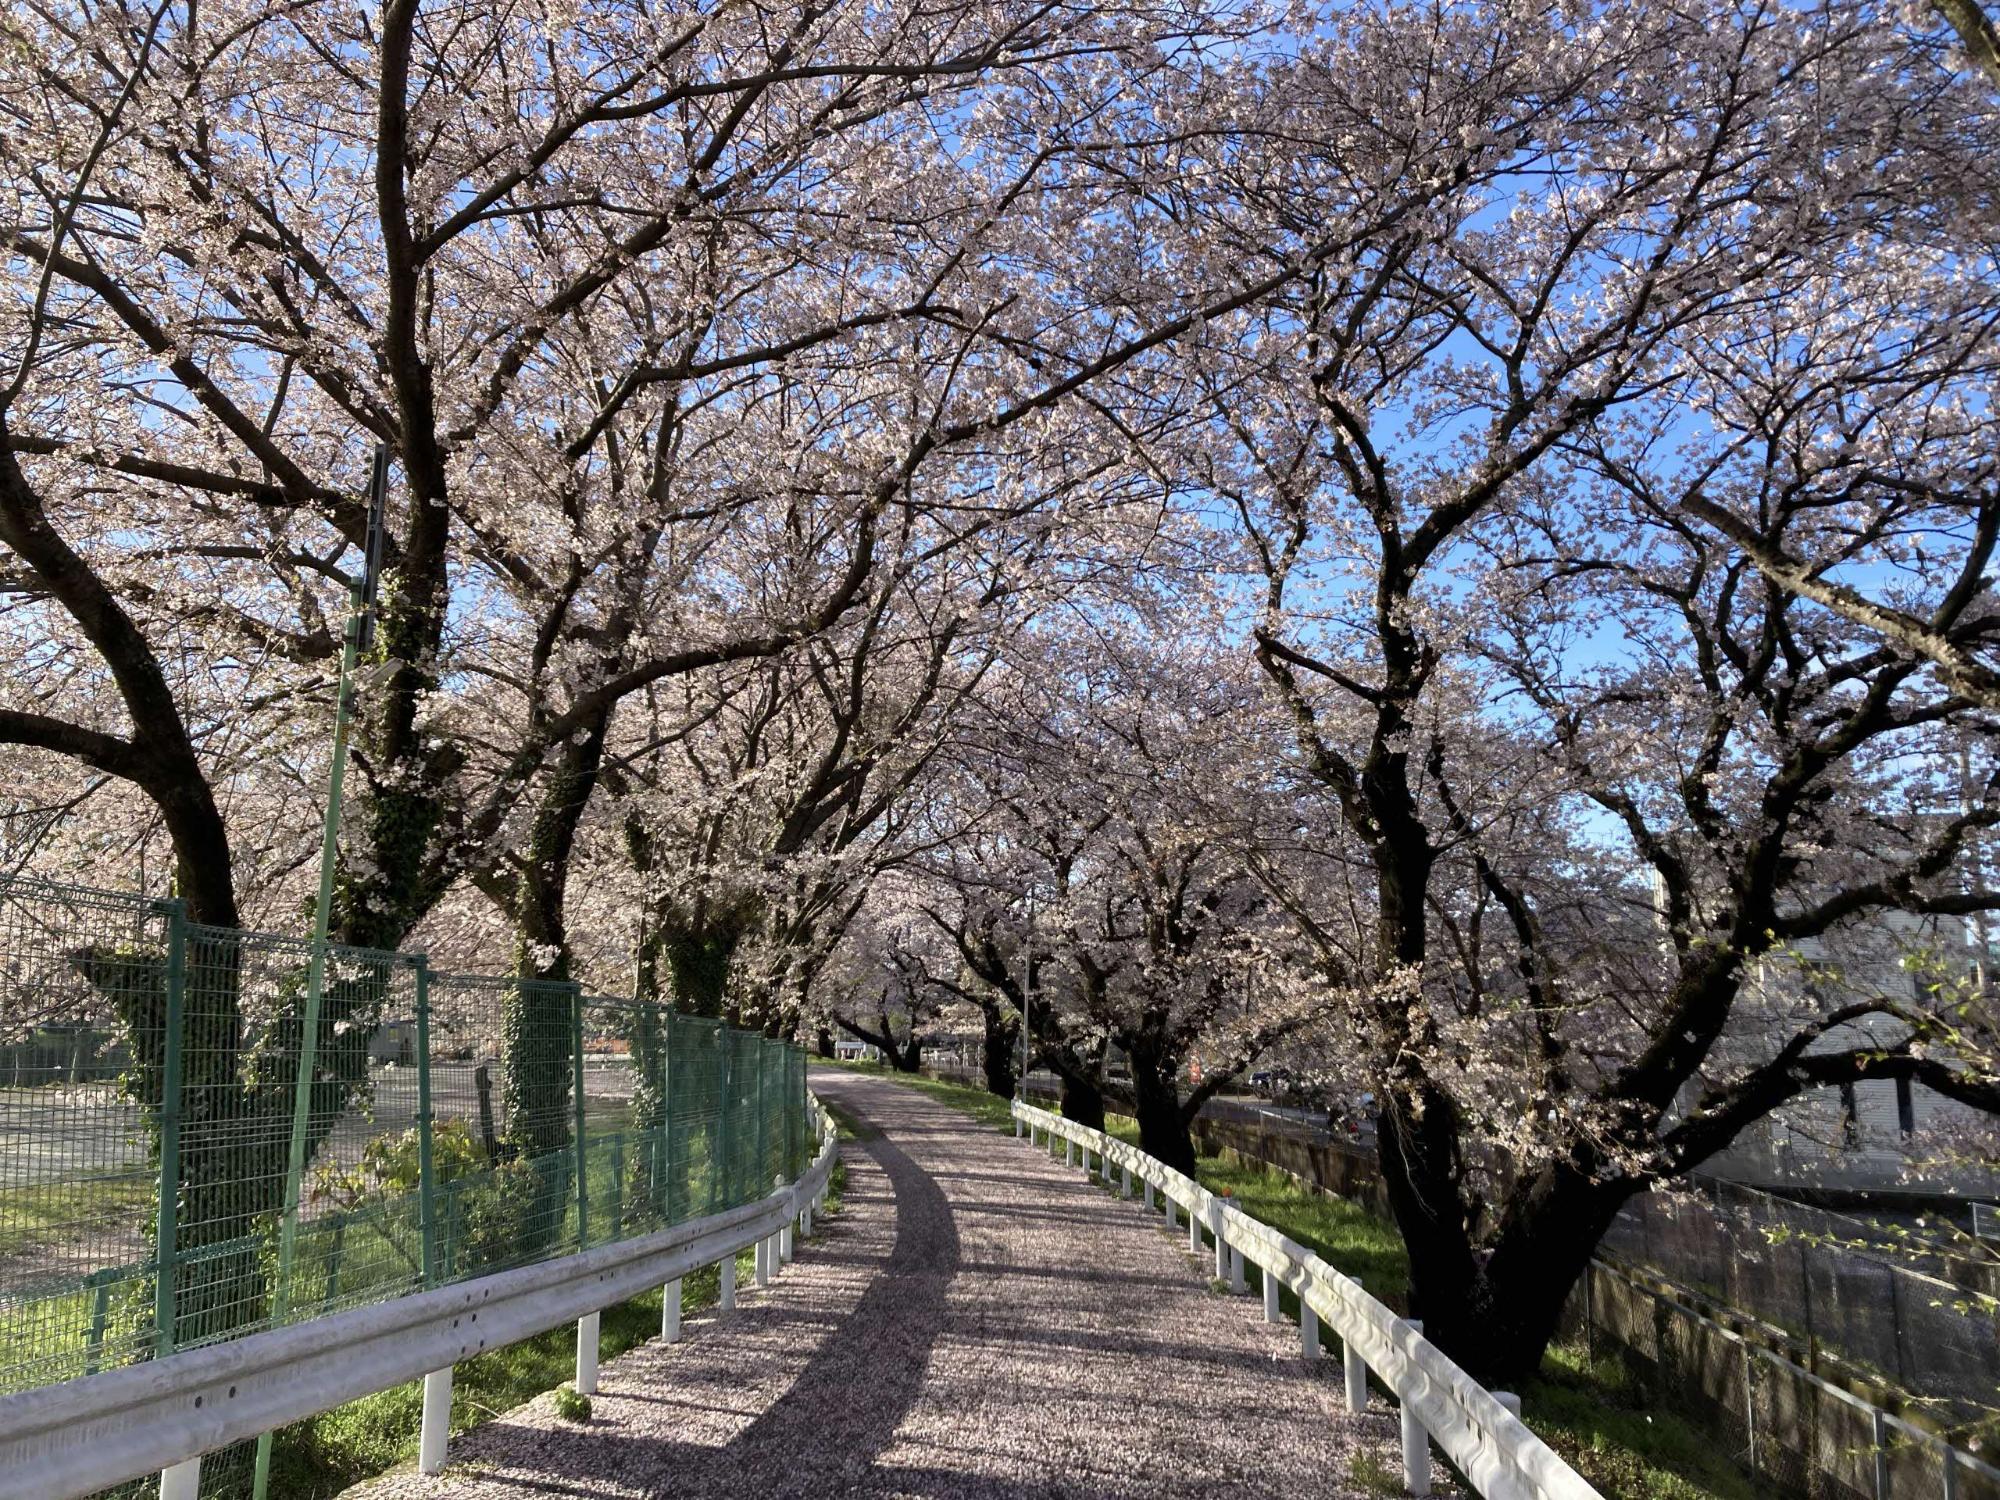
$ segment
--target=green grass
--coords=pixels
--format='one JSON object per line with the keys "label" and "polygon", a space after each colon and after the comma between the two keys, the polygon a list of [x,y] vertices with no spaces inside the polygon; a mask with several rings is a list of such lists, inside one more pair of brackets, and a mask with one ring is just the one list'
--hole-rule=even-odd
{"label": "green grass", "polygon": [[124,1173],[37,1184],[0,1190],[0,1256],[11,1256],[89,1237],[110,1228],[121,1234],[156,1208],[155,1179],[143,1174]]}
{"label": "green grass", "polygon": [[[1668,1414],[1652,1412],[1646,1396],[1615,1360],[1586,1361],[1581,1350],[1557,1348],[1546,1357],[1541,1376],[1520,1391],[1526,1423],[1609,1500],[1758,1500],[1758,1492],[1707,1435]],[[1407,1279],[1407,1260],[1396,1228],[1353,1203],[1314,1191],[1286,1174],[1228,1154],[1198,1158],[1197,1178],[1211,1192],[1227,1192],[1239,1208],[1304,1244],[1392,1307],[1401,1307]],[[839,1064],[854,1070],[877,1073],[952,1105],[1001,1131],[1013,1131],[1009,1103],[973,1087],[903,1074],[874,1064]],[[1372,1470],[1349,1474],[1358,1488],[1400,1493],[1400,1476]],[[1137,1122],[1117,1114],[1106,1119],[1109,1133],[1137,1145]],[[1280,1296],[1287,1314],[1296,1316],[1296,1300],[1288,1291]],[[1257,1271],[1249,1269],[1250,1286],[1257,1290]]]}

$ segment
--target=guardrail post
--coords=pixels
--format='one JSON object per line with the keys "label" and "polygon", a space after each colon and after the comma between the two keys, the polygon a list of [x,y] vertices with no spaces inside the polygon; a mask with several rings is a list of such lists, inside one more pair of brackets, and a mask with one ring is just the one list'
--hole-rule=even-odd
{"label": "guardrail post", "polygon": [[426,1475],[436,1474],[444,1468],[447,1455],[454,1368],[448,1365],[440,1370],[429,1372],[424,1376],[419,1451],[419,1472]]}
{"label": "guardrail post", "polygon": [[1247,1289],[1244,1254],[1240,1248],[1232,1245],[1229,1254],[1229,1273],[1230,1289],[1233,1294],[1243,1294]]}
{"label": "guardrail post", "polygon": [[1302,1294],[1300,1301],[1300,1316],[1299,1323],[1302,1360],[1317,1361],[1321,1356],[1319,1322],[1317,1314],[1307,1304]]}
{"label": "guardrail post", "polygon": [[[1431,1467],[1428,1434],[1407,1400],[1402,1400],[1398,1409],[1403,1458],[1405,1489],[1412,1496],[1428,1496],[1431,1492]],[[1400,1320],[1414,1332],[1421,1334],[1423,1325],[1420,1319]]]}
{"label": "guardrail post", "polygon": [[672,1344],[679,1341],[681,1330],[682,1283],[678,1277],[664,1284],[663,1291],[661,1337],[663,1343]]}
{"label": "guardrail post", "polygon": [[580,1394],[587,1395],[595,1393],[597,1386],[601,1321],[601,1312],[590,1312],[577,1321],[577,1335],[575,1389]]}
{"label": "guardrail post", "polygon": [[1154,1211],[1156,1206],[1155,1201],[1155,1187],[1149,1179],[1143,1183],[1143,1203],[1146,1211]]}
{"label": "guardrail post", "polygon": [[1198,1255],[1201,1250],[1201,1222],[1192,1200],[1188,1206],[1189,1253]]}
{"label": "guardrail post", "polygon": [[1281,1313],[1279,1293],[1280,1284],[1269,1268],[1261,1268],[1261,1276],[1265,1321],[1269,1323],[1279,1322]]}
{"label": "guardrail post", "polygon": [[1209,1208],[1210,1229],[1214,1247],[1215,1278],[1220,1281],[1227,1276],[1229,1271],[1230,1254],[1223,1228],[1223,1213],[1221,1200],[1211,1198]]}
{"label": "guardrail post", "polygon": [[159,1494],[160,1500],[199,1500],[201,1458],[197,1457],[171,1466],[160,1473]]}
{"label": "guardrail post", "polygon": [[1120,1166],[1120,1190],[1121,1198],[1130,1199],[1132,1195],[1132,1189],[1131,1176],[1129,1168]]}
{"label": "guardrail post", "polygon": [[760,1288],[769,1286],[768,1256],[769,1241],[767,1238],[756,1240],[753,1248],[754,1284]]}
{"label": "guardrail post", "polygon": [[1100,1179],[1107,1184],[1111,1181],[1111,1163],[1107,1152],[1101,1145],[1098,1154]]}
{"label": "guardrail post", "polygon": [[1431,1494],[1431,1468],[1428,1436],[1414,1410],[1406,1401],[1399,1410],[1403,1463],[1404,1488],[1409,1495],[1421,1497]]}
{"label": "guardrail post", "polygon": [[1352,1341],[1348,1339],[1343,1341],[1343,1353],[1346,1402],[1349,1412],[1357,1414],[1364,1412],[1367,1404],[1367,1380],[1368,1370],[1365,1360]]}
{"label": "guardrail post", "polygon": [[1021,1120],[1017,1115],[1014,1119],[1014,1137],[1018,1140],[1023,1137],[1023,1125]]}
{"label": "guardrail post", "polygon": [[1064,1163],[1066,1167],[1073,1166],[1075,1146],[1074,1141],[1065,1137],[1065,1150]]}
{"label": "guardrail post", "polygon": [[718,1299],[718,1308],[722,1313],[734,1310],[736,1303],[736,1258],[734,1252],[719,1261],[719,1273],[720,1281]]}
{"label": "guardrail post", "polygon": [[[789,1215],[772,1240],[772,1275],[776,1275],[781,1267],[793,1258],[792,1239],[792,1221]],[[784,1189],[784,1177],[780,1174],[774,1177],[774,1193]]]}
{"label": "guardrail post", "polygon": [[1500,1391],[1492,1391],[1492,1396],[1501,1406],[1517,1419],[1521,1417],[1522,1408],[1521,1397],[1516,1393]]}

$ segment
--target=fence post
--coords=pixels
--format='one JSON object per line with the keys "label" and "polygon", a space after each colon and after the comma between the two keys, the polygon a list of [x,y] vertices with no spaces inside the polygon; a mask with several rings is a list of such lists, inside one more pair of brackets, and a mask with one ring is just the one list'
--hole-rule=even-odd
{"label": "fence post", "polygon": [[[414,973],[418,1082],[419,1208],[422,1282],[427,1287],[437,1285],[438,1278],[432,1079],[429,1037],[429,970],[424,956],[416,957]],[[447,1371],[447,1403],[449,1392]]]}
{"label": "fence post", "polygon": [[[1412,1496],[1428,1496],[1431,1492],[1431,1466],[1428,1435],[1407,1399],[1399,1402],[1399,1420],[1403,1460],[1405,1491]],[[1420,1333],[1423,1324],[1417,1320],[1403,1320],[1406,1326]]]}
{"label": "fence post", "polygon": [[1201,1249],[1201,1219],[1191,1198],[1188,1208],[1189,1254],[1199,1255]]}
{"label": "fence post", "polygon": [[[187,922],[184,902],[166,902],[169,925],[163,1046],[164,1056],[160,1110],[160,1160],[155,1244],[155,1341],[157,1358],[171,1354],[176,1346],[177,1209],[179,1192],[184,1053]],[[198,1488],[198,1462],[192,1483]]]}
{"label": "fence post", "polygon": [[85,1284],[92,1289],[91,1304],[91,1318],[84,1374],[95,1374],[99,1366],[108,1318],[109,1287],[114,1273],[107,1268],[90,1273]]}
{"label": "fence post", "polygon": [[573,1072],[575,1097],[574,1112],[575,1151],[577,1181],[578,1249],[588,1248],[588,1213],[587,1170],[588,1160],[586,1131],[585,1074],[583,1044],[583,997],[580,985],[573,988],[572,1023]]}
{"label": "fence post", "polygon": [[1895,1347],[1895,1360],[1898,1382],[1906,1389],[1912,1388],[1905,1345],[1902,1311],[1901,1274],[1894,1266],[1888,1268],[1891,1290],[1892,1329]]}
{"label": "fence post", "polygon": [[1310,1362],[1319,1360],[1321,1354],[1319,1321],[1316,1313],[1301,1294],[1299,1324],[1302,1359]]}
{"label": "fence post", "polygon": [[1129,1168],[1121,1166],[1120,1171],[1121,1179],[1120,1188],[1121,1198],[1128,1199],[1132,1196],[1131,1174]]}
{"label": "fence post", "polygon": [[425,1374],[423,1386],[419,1455],[419,1472],[428,1476],[440,1472],[446,1462],[453,1377],[453,1366]]}
{"label": "fence post", "polygon": [[718,1310],[722,1312],[733,1311],[736,1303],[736,1257],[734,1253],[724,1257],[719,1263],[719,1272],[720,1282],[718,1300]]}
{"label": "fence post", "polygon": [[1210,1229],[1214,1246],[1215,1278],[1220,1281],[1228,1276],[1230,1256],[1223,1228],[1222,1207],[1220,1199],[1211,1197],[1209,1208]]}
{"label": "fence post", "polygon": [[1262,1286],[1265,1322],[1272,1323],[1279,1321],[1281,1313],[1279,1293],[1280,1289],[1279,1282],[1268,1267],[1260,1268],[1260,1275]]}
{"label": "fence post", "polygon": [[769,1090],[767,1083],[767,1057],[770,1046],[759,1037],[755,1049],[757,1076],[756,1098],[757,1102],[757,1132],[755,1181],[761,1181],[764,1167],[769,1164],[768,1140]]}
{"label": "fence post", "polygon": [[1744,1433],[1750,1445],[1750,1478],[1756,1478],[1756,1362],[1750,1353],[1750,1341],[1747,1337],[1742,1344],[1744,1355]]}
{"label": "fence post", "polygon": [[[719,1110],[716,1128],[711,1141],[711,1160],[709,1176],[709,1212],[714,1213],[725,1205],[720,1202],[723,1181],[729,1169],[731,1152],[730,1127],[732,1076],[729,1032],[718,1025],[715,1031],[719,1052]],[[732,1307],[734,1281],[731,1269],[729,1283]]]}

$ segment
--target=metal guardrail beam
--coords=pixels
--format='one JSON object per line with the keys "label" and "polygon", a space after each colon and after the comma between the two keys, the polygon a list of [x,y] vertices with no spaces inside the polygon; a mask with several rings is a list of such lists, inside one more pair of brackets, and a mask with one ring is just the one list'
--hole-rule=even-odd
{"label": "metal guardrail beam", "polygon": [[838,1153],[832,1122],[819,1109],[822,1148],[805,1174],[761,1199],[712,1216],[564,1257],[0,1398],[0,1470],[10,1494],[69,1500],[162,1470],[384,1389],[442,1371],[458,1361],[573,1322],[697,1269],[778,1238],[799,1216],[820,1203]]}
{"label": "metal guardrail beam", "polygon": [[[1429,1493],[1429,1458],[1424,1444],[1433,1442],[1486,1500],[1602,1500],[1602,1496],[1522,1423],[1500,1396],[1483,1388],[1423,1336],[1419,1325],[1401,1318],[1315,1254],[1184,1175],[1122,1141],[1016,1100],[1012,1107],[1018,1133],[1025,1126],[1032,1140],[1041,1133],[1083,1149],[1086,1173],[1091,1152],[1139,1180],[1190,1214],[1192,1247],[1205,1224],[1216,1238],[1220,1265],[1224,1250],[1238,1254],[1299,1295],[1302,1306],[1344,1342],[1349,1405],[1359,1411],[1366,1402],[1366,1375],[1371,1371],[1396,1399],[1405,1415],[1405,1482],[1412,1494]],[[1316,1334],[1301,1339],[1304,1348],[1317,1349]]]}

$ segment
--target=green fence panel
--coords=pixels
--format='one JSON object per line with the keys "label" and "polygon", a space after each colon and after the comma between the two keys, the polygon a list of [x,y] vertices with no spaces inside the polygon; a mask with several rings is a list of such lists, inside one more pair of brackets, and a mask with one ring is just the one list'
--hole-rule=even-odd
{"label": "green fence panel", "polygon": [[[705,1215],[759,1198],[807,1165],[813,1145],[805,1107],[805,1055],[796,1047],[662,1007],[581,994],[576,984],[430,972],[419,955],[329,947],[305,1117],[295,1120],[311,942],[297,937],[191,925],[175,903],[7,877],[0,880],[0,1393],[46,1384],[566,1253]],[[204,1464],[203,1494],[212,1500],[249,1494],[247,1446]],[[289,1277],[281,1277],[279,1251],[295,1132],[303,1161]]]}

